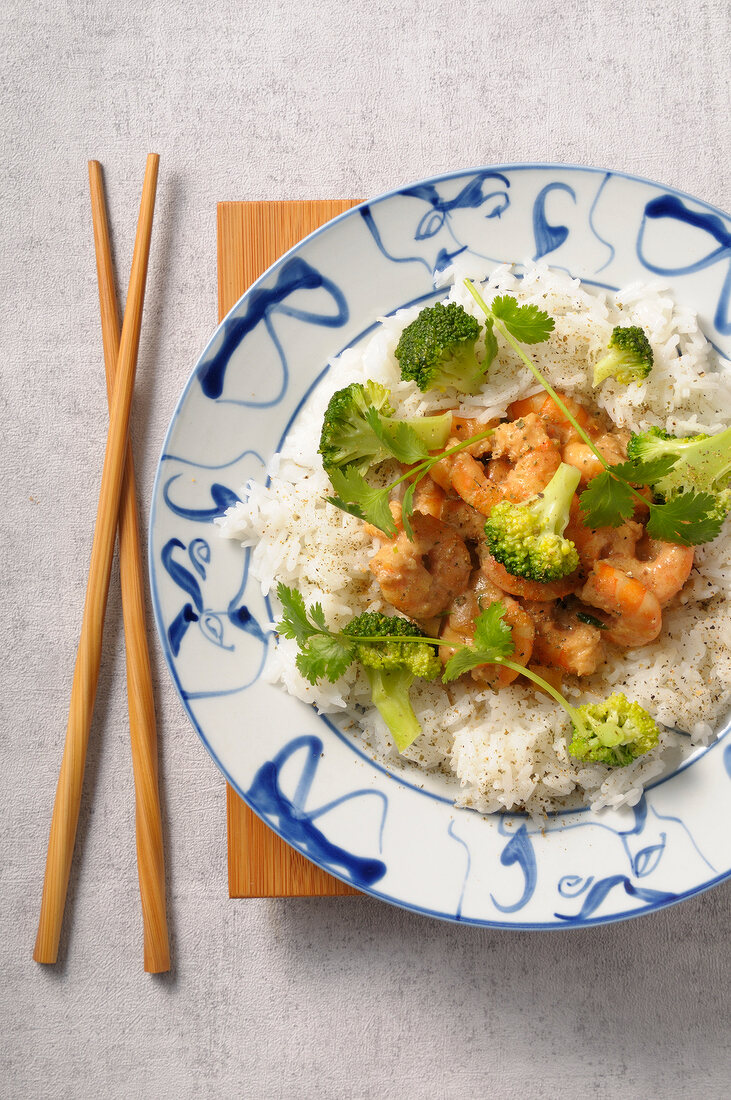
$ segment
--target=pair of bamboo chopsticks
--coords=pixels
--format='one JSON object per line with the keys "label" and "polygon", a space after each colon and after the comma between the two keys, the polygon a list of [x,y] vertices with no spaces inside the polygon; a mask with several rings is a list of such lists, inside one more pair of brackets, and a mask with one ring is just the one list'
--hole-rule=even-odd
{"label": "pair of bamboo chopsticks", "polygon": [[44,964],[56,962],[81,800],[85,760],[101,657],[103,627],[116,533],[119,524],[120,571],[125,632],[130,730],[136,798],[136,830],[138,869],[144,928],[144,968],[149,972],[167,971],[170,963],[166,915],[163,846],[158,786],[156,732],[150,665],[145,631],[143,586],[131,448],[128,442],[128,426],[137,360],[155,200],[159,155],[150,153],[147,160],[128,291],[121,336],[114,283],[109,233],[100,164],[89,161],[89,173],[105,364],[110,418],[79,645],[73,679],[67,731],[51,824],[40,917],[33,959]]}

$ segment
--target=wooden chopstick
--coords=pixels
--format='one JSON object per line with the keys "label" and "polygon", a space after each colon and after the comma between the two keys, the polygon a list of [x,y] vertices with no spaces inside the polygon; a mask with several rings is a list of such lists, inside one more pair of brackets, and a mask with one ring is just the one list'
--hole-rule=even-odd
{"label": "wooden chopstick", "polygon": [[[139,884],[142,906],[144,941],[144,969],[152,974],[170,970],[170,957],[166,913],[164,855],[157,769],[157,743],[152,679],[146,633],[142,559],[141,558],[132,450],[128,440],[119,516],[119,563],[126,650],[128,703],[136,808],[136,840]],[[108,400],[111,408],[120,342],[120,327],[101,165],[92,159],[88,164]]]}
{"label": "wooden chopstick", "polygon": [[104,619],[125,464],[128,427],[138,352],[156,189],[159,155],[150,153],[147,160],[111,410],[80,637],[73,679],[66,737],[52,816],[38,929],[33,958],[42,963],[56,962],[80,806],[86,753],[100,662]]}

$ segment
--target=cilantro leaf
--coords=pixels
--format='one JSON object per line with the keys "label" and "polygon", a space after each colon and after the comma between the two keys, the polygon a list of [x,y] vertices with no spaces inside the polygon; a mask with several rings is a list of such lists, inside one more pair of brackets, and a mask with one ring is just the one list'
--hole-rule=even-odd
{"label": "cilantro leaf", "polygon": [[301,647],[296,659],[296,665],[301,674],[313,685],[323,677],[334,683],[346,670],[353,661],[353,648],[329,632],[315,634]]}
{"label": "cilantro leaf", "polygon": [[283,608],[283,617],[276,627],[278,633],[289,639],[296,639],[300,645],[318,631],[309,623],[303,597],[298,590],[290,588],[280,581],[277,587],[277,596]]}
{"label": "cilantro leaf", "polygon": [[584,525],[592,529],[605,526],[620,526],[622,522],[634,513],[634,495],[631,488],[627,482],[616,478],[608,472],[604,472],[591,480],[579,499],[580,508],[584,515]]}
{"label": "cilantro leaf", "polygon": [[535,305],[519,305],[514,297],[507,295],[494,297],[490,307],[492,315],[501,320],[505,327],[515,339],[523,343],[532,344],[544,342],[554,329],[554,321],[550,316]]}
{"label": "cilantro leaf", "polygon": [[474,637],[475,645],[459,647],[446,664],[442,678],[445,683],[455,679],[474,668],[487,663],[497,663],[514,652],[514,646],[511,627],[503,621],[507,609],[502,601],[495,601],[477,617]]}
{"label": "cilantro leaf", "polygon": [[478,615],[475,621],[474,643],[477,648],[483,652],[492,652],[497,657],[506,657],[514,652],[514,644],[512,638],[512,628],[503,620],[508,610],[502,601],[496,601]]}
{"label": "cilantro leaf", "polygon": [[375,407],[370,407],[366,413],[366,419],[374,433],[383,444],[394,456],[398,461],[410,465],[423,460],[429,457],[428,449],[411,426],[404,421],[393,421],[385,424]]}
{"label": "cilantro leaf", "polygon": [[494,360],[498,352],[498,342],[494,332],[494,322],[492,317],[487,317],[485,323],[485,343],[486,353],[485,358],[482,364],[483,370],[486,372]]}
{"label": "cilantro leaf", "polygon": [[328,630],[323,610],[321,605],[318,601],[310,608],[309,613],[310,618],[323,632]]}
{"label": "cilantro leaf", "polygon": [[352,467],[343,470],[333,469],[330,473],[330,479],[337,496],[325,498],[333,505],[371,523],[382,531],[389,537],[394,537],[398,532],[390,510],[388,500],[390,486],[383,488],[375,488],[369,485],[365,478]]}
{"label": "cilantro leaf", "polygon": [[345,671],[353,660],[353,647],[328,629],[321,603],[316,603],[307,611],[301,592],[280,582],[277,588],[277,597],[282,604],[283,616],[276,629],[283,637],[296,640],[300,650],[296,658],[296,665],[303,676],[312,684],[324,676],[332,682],[336,681]]}
{"label": "cilantro leaf", "polygon": [[409,541],[413,542],[414,538],[413,529],[410,520],[414,510],[414,494],[419,478],[417,478],[407,488],[402,500],[401,511],[401,517],[404,530]]}
{"label": "cilantro leaf", "polygon": [[465,673],[480,665],[488,662],[481,652],[470,647],[463,647],[458,648],[446,663],[442,678],[444,683],[457,679]]}
{"label": "cilantro leaf", "polygon": [[690,491],[677,495],[664,504],[650,504],[650,517],[647,524],[648,534],[655,539],[676,543],[686,546],[696,545],[710,541],[719,534],[724,522],[724,515],[718,512],[716,500],[713,495],[703,492]]}
{"label": "cilantro leaf", "polygon": [[612,472],[624,480],[633,484],[652,485],[663,477],[680,461],[677,455],[668,454],[644,461],[635,461],[629,460],[611,467]]}

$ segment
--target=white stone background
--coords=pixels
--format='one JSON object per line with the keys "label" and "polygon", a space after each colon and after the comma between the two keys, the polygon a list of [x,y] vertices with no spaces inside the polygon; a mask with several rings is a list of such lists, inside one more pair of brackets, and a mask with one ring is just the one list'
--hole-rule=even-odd
{"label": "white stone background", "polygon": [[502,0],[492,3],[428,0],[200,1],[5,0],[2,10],[1,403],[5,508],[0,529],[4,639],[2,662],[0,1088],[2,1097],[528,1097],[721,1097],[729,1084],[729,885],[639,921],[592,930],[529,934],[442,925],[366,899],[231,901],[227,898],[224,783],[187,723],[151,632],[157,698],[174,970],[163,978],[143,974],[120,608],[114,577],[60,964],[46,969],[31,962],[51,808],[60,759],[107,420],[86,168],[90,156],[104,163],[120,284],[126,287],[146,152],[161,153],[161,173],[132,429],[142,510],[146,516],[159,447],[180,390],[216,322],[216,201],[226,199],[368,196],[434,173],[480,164],[542,160],[602,166],[650,176],[728,209],[729,7],[727,1]]}

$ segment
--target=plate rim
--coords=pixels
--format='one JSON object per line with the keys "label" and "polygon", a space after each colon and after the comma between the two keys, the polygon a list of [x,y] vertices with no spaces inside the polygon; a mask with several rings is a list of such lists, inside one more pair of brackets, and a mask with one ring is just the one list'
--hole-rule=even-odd
{"label": "plate rim", "polygon": [[[528,161],[485,165],[445,172],[413,180],[366,199],[340,213],[297,242],[274,261],[246,290],[217,324],[199,355],[177,399],[163,439],[155,470],[147,522],[147,562],[155,628],[163,658],[174,685],[179,702],[208,754],[226,781],[254,814],[284,842],[316,866],[322,866],[288,839],[277,825],[266,819],[249,801],[246,794],[224,765],[208,739],[188,703],[183,688],[164,642],[164,630],[153,553],[153,535],[161,477],[168,444],[189,391],[197,376],[199,364],[205,360],[222,327],[248,297],[298,250],[342,221],[356,215],[364,207],[371,207],[421,184],[435,184],[485,172],[547,171],[578,172],[614,177],[649,186],[686,199],[722,218],[731,221],[731,214],[691,193],[648,177],[609,168],[571,163]],[[669,899],[650,902],[639,908],[597,917],[575,918],[561,922],[524,922],[487,919],[437,911],[386,895],[371,887],[360,883],[356,887],[358,892],[408,912],[450,923],[516,931],[564,931],[605,925],[638,918],[679,904],[731,879],[731,865],[728,870]],[[354,886],[350,879],[329,866],[321,869],[343,883]],[[724,741],[731,732],[731,727],[709,745],[709,750]],[[455,814],[469,808],[453,806]],[[677,772],[660,780],[658,784],[674,776]],[[346,346],[351,346],[356,335]]]}

